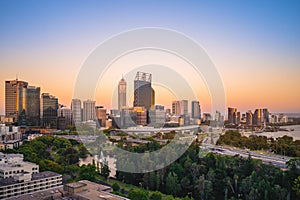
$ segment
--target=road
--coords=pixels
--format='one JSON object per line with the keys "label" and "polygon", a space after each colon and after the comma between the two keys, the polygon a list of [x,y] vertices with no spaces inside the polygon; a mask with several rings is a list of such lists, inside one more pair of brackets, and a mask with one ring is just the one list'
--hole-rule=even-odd
{"label": "road", "polygon": [[287,169],[287,167],[286,162],[290,160],[292,158],[288,157],[279,155],[264,154],[245,150],[232,147],[226,147],[210,144],[207,142],[211,139],[206,137],[203,141],[201,147],[211,152],[223,155],[232,156],[238,155],[244,158],[248,158],[250,154],[253,159],[257,159],[262,160],[263,163],[267,164],[271,164],[275,166],[283,169]]}

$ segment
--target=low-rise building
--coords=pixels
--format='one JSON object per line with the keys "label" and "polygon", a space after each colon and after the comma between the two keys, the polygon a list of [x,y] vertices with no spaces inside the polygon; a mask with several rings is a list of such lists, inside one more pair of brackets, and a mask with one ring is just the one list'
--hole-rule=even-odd
{"label": "low-rise building", "polygon": [[23,154],[6,154],[0,153],[0,199],[23,195],[28,193],[40,191],[48,189],[62,185],[62,176],[56,173],[47,171],[45,172],[39,172],[39,166],[33,163],[23,161]]}
{"label": "low-rise building", "polygon": [[0,149],[11,149],[18,148],[22,143],[22,134],[17,126],[5,126],[5,124],[0,124]]}

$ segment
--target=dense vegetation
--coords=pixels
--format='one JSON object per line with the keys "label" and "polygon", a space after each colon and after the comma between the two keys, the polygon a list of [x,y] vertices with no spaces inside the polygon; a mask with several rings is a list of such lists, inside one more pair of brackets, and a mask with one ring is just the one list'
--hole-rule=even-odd
{"label": "dense vegetation", "polygon": [[[153,172],[141,174],[128,173],[119,171],[117,173],[118,180],[155,191],[160,191],[166,194],[170,194],[176,197],[182,197],[191,196],[195,199],[203,200],[210,199],[277,199],[295,199],[299,198],[300,190],[300,160],[293,160],[289,161],[288,165],[290,169],[285,171],[270,165],[266,165],[258,160],[254,160],[250,158],[244,159],[238,156],[232,157],[217,155],[211,153],[202,158],[199,156],[200,150],[199,145],[193,144],[189,148],[178,160],[167,167]],[[133,151],[137,148],[131,148]]]}
{"label": "dense vegetation", "polygon": [[276,139],[272,138],[268,138],[265,136],[250,135],[249,137],[243,136],[237,131],[230,130],[232,131],[228,131],[223,135],[221,135],[217,143],[217,145],[223,145],[223,144],[232,146],[240,148],[246,148],[252,150],[265,150],[279,154],[287,156],[296,157],[300,157],[300,140],[293,141],[293,137],[286,136],[280,137]]}
{"label": "dense vegetation", "polygon": [[[263,164],[258,160],[254,160],[250,158],[244,159],[238,156],[233,157],[217,155],[210,153],[203,157],[199,146],[194,142],[183,155],[172,164],[162,169],[147,173],[139,174],[117,171],[117,179],[123,184],[128,183],[145,189],[132,188],[128,193],[124,193],[124,188],[116,184],[113,186],[115,193],[123,195],[132,199],[143,199],[147,200],[158,199],[188,199],[191,197],[196,200],[216,199],[279,199],[300,199],[300,159],[289,160],[288,164],[289,170],[285,171],[270,165]],[[64,177],[70,181],[85,179],[93,181],[99,181],[99,170],[103,177],[107,177],[110,169],[104,165],[100,170],[94,165],[88,165],[78,166],[79,157],[85,157],[89,154],[83,145],[74,140],[70,140],[58,137],[47,136],[43,136],[31,141],[25,142],[18,150],[10,150],[10,153],[23,153],[25,160],[39,164],[41,171],[49,170],[64,174]],[[123,146],[127,151],[140,152],[154,151],[163,147],[158,143],[154,141],[138,146]],[[170,196],[163,195],[168,193]]]}
{"label": "dense vegetation", "polygon": [[60,137],[46,136],[42,136],[30,141],[26,141],[21,145],[19,149],[13,150],[7,150],[6,153],[20,153],[24,155],[24,160],[32,162],[38,164],[40,168],[40,171],[51,171],[59,173],[64,174],[68,181],[86,179],[91,181],[96,180],[97,172],[95,166],[91,165],[84,165],[80,167],[78,166],[79,158],[86,158],[89,153],[83,144],[75,140],[70,140]]}

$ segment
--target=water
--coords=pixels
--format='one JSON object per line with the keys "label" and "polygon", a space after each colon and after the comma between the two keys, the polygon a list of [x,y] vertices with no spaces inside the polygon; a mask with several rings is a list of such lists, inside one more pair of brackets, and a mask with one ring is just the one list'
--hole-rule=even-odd
{"label": "water", "polygon": [[295,130],[293,131],[283,131],[271,132],[267,132],[259,133],[256,135],[264,135],[264,136],[276,138],[281,137],[285,135],[289,136],[294,138],[294,140],[300,140],[300,125],[294,125],[290,126],[284,126],[280,127],[288,130],[293,129]]}

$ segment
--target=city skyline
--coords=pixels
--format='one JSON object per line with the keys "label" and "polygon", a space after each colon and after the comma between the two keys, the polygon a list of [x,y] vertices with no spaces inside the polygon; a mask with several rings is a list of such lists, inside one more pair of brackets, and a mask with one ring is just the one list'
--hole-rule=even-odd
{"label": "city skyline", "polygon": [[[244,112],[260,107],[268,107],[272,112],[300,113],[300,97],[299,86],[300,62],[298,57],[300,50],[300,39],[299,14],[300,3],[292,1],[284,2],[262,1],[241,2],[236,1],[224,2],[202,2],[192,1],[188,4],[182,1],[146,2],[133,1],[129,3],[118,1],[111,2],[89,1],[94,4],[86,4],[82,2],[64,1],[57,6],[56,2],[47,2],[29,1],[16,3],[8,1],[0,1],[0,22],[3,28],[0,34],[0,64],[1,68],[0,81],[0,114],[4,114],[4,80],[13,80],[17,73],[20,80],[30,81],[31,85],[41,87],[41,93],[48,92],[58,97],[62,104],[70,106],[75,81],[82,64],[89,54],[97,45],[113,35],[123,31],[141,27],[160,27],[174,30],[184,33],[198,42],[207,52],[215,64],[223,81],[227,100],[227,107],[233,106]],[[171,108],[172,95],[166,96],[160,95],[164,90],[153,83],[153,88],[157,94],[156,103]],[[209,92],[200,90],[196,95],[204,112],[208,112],[210,108]],[[111,91],[104,91],[97,96],[96,103],[109,108],[112,100],[101,94],[109,94]],[[120,80],[120,75],[116,71],[110,76],[110,80]],[[185,65],[178,65],[170,58],[170,62],[179,70],[183,69]],[[122,6],[128,8],[123,11]]]}

